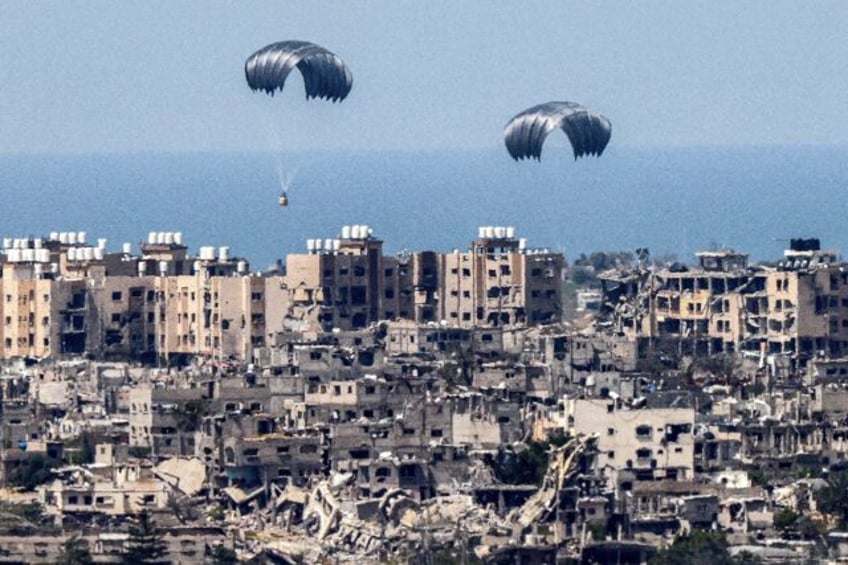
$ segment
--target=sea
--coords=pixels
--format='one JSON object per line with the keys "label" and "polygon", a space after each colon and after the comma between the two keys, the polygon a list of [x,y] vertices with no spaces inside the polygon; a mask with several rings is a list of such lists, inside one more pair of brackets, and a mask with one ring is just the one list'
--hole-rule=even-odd
{"label": "sea", "polygon": [[[848,146],[675,147],[611,147],[599,158],[572,159],[567,147],[546,148],[542,161],[513,162],[503,149],[410,152],[154,153],[103,155],[0,155],[0,237],[46,237],[50,232],[85,231],[89,241],[107,237],[107,250],[118,251],[128,241],[135,251],[150,231],[180,232],[193,254],[202,246],[229,246],[231,256],[248,258],[254,271],[264,270],[288,254],[305,252],[307,239],[339,237],[343,225],[368,225],[383,242],[385,252],[468,249],[480,226],[513,226],[530,247],[562,251],[569,261],[594,251],[630,251],[647,246],[653,257],[692,263],[696,251],[730,248],[750,254],[752,260],[778,261],[792,237],[819,237],[825,249],[848,250]],[[278,206],[278,195],[285,188],[289,197],[288,208]]]}

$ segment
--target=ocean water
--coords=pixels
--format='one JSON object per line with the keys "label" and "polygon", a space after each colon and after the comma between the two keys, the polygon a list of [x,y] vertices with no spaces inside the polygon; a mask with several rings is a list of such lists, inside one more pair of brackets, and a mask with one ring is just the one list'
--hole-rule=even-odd
{"label": "ocean water", "polygon": [[[848,147],[730,147],[669,149],[610,147],[603,157],[573,160],[565,146],[547,147],[542,162],[512,162],[503,150],[408,153],[152,154],[72,156],[49,155],[0,156],[0,235],[7,237],[44,236],[51,231],[87,231],[89,241],[106,236],[109,250],[118,250],[122,242],[140,243],[150,231],[181,231],[193,253],[202,245],[230,245],[231,254],[248,258],[258,270],[291,253],[304,252],[306,238],[335,238],[343,225],[368,224],[385,243],[385,251],[466,249],[481,225],[510,225],[533,246],[562,250],[569,260],[592,251],[649,248],[654,256],[673,256],[690,263],[695,251],[727,247],[750,253],[754,260],[778,260],[790,237],[820,237],[824,247],[848,250]],[[282,210],[277,203],[282,181],[289,181],[290,206]]]}

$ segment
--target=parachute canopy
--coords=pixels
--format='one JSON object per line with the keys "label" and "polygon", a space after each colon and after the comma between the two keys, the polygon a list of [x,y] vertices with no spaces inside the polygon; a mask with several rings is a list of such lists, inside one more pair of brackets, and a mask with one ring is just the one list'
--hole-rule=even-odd
{"label": "parachute canopy", "polygon": [[601,114],[597,114],[574,102],[549,102],[532,107],[514,116],[507,124],[504,131],[504,141],[511,156],[516,160],[531,158],[540,160],[543,143],[550,132],[558,128],[563,130],[568,137],[572,146],[575,159],[585,155],[601,155],[611,137],[611,122]]}
{"label": "parachute canopy", "polygon": [[253,91],[262,90],[273,96],[276,90],[282,91],[285,81],[291,70],[297,67],[303,76],[307,98],[320,98],[330,100],[334,102],[343,100],[352,88],[352,75],[342,59],[323,47],[304,41],[283,41],[265,46],[248,57],[245,63],[245,74],[248,85]]}

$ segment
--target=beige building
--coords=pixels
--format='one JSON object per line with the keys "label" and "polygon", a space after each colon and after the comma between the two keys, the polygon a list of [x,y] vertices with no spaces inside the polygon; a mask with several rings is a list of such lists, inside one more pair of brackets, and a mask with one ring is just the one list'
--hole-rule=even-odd
{"label": "beige building", "polygon": [[694,478],[694,408],[679,408],[629,409],[613,398],[594,398],[590,399],[565,399],[566,430],[573,434],[598,434],[599,464],[610,468],[617,472],[627,471],[633,474],[637,480],[690,479]]}

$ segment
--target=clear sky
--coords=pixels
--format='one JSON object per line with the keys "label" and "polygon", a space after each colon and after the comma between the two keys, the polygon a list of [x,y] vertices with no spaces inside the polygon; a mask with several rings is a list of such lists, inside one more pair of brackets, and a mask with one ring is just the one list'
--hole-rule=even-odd
{"label": "clear sky", "polygon": [[[0,21],[0,153],[275,150],[293,148],[426,150],[440,148],[492,148],[500,145],[503,125],[511,116],[529,106],[551,100],[575,100],[607,115],[613,122],[613,143],[627,146],[848,144],[848,3],[844,1],[683,2],[447,1],[290,2],[200,1],[135,2],[91,1],[22,2],[5,0]],[[331,49],[347,62],[355,78],[351,95],[341,104],[304,100],[302,80],[294,73],[282,97],[250,92],[244,81],[243,62],[250,53],[268,43],[285,39],[307,39]]]}

